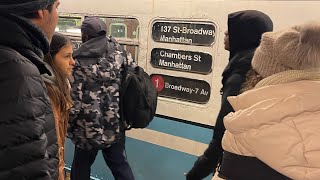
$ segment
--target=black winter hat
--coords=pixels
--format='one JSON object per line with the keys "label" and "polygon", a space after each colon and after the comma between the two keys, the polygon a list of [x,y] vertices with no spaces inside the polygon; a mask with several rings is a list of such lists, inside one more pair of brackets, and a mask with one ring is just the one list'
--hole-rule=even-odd
{"label": "black winter hat", "polygon": [[98,17],[93,16],[90,16],[86,17],[81,26],[81,31],[86,34],[92,37],[94,37],[105,36],[106,34],[107,25],[106,24],[103,20]]}
{"label": "black winter hat", "polygon": [[57,0],[0,0],[0,12],[3,13],[9,14],[10,13],[19,15],[24,14],[31,13],[41,9],[44,9],[53,4]]}

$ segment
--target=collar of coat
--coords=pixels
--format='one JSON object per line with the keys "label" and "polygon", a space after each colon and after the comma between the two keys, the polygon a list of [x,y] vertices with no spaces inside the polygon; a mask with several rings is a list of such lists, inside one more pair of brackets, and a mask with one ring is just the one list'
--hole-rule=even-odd
{"label": "collar of coat", "polygon": [[260,81],[255,87],[256,88],[264,87],[265,86],[281,84],[293,82],[298,81],[306,80],[319,81],[320,79],[320,73],[318,72],[313,71],[297,70],[290,70],[282,72],[281,72],[268,77]]}

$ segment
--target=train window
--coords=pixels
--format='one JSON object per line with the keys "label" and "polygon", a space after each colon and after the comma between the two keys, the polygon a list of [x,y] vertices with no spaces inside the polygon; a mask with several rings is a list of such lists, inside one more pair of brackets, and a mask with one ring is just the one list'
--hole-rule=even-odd
{"label": "train window", "polygon": [[121,23],[113,23],[110,25],[110,29],[109,31],[111,36],[115,37],[119,37],[122,38],[127,37],[127,28],[125,24]]}
{"label": "train window", "polygon": [[113,18],[107,17],[103,17],[102,20],[104,20],[109,28],[107,30],[107,34],[117,38],[121,38],[136,39],[138,38],[138,34],[137,29],[139,25],[139,23],[137,19],[131,18],[117,18],[111,17]]}
{"label": "train window", "polygon": [[[100,17],[106,24],[108,28],[106,30],[108,35],[113,36],[124,48],[127,52],[131,53],[132,57],[137,61],[138,59],[138,55],[139,43],[138,39],[139,35],[139,23],[137,19],[131,18],[106,17]],[[76,15],[68,16],[68,14],[63,14],[65,15],[60,16],[58,24],[56,31],[68,35],[71,39],[74,45],[74,49],[78,49],[81,44],[81,28],[82,20],[86,18],[87,16],[82,17],[81,15]]]}
{"label": "train window", "polygon": [[105,21],[107,25],[107,34],[112,36],[116,38],[119,43],[124,46],[124,48],[126,51],[131,53],[133,58],[136,60],[138,59],[138,49],[139,44],[138,40],[139,34],[139,23],[137,19],[132,18],[128,18],[108,17],[101,17],[101,19]]}
{"label": "train window", "polygon": [[68,33],[73,34],[80,35],[81,33],[81,28],[80,30],[81,24],[81,17],[60,17],[58,23],[58,24],[55,30],[58,32]]}
{"label": "train window", "polygon": [[139,36],[139,26],[137,26],[136,31],[133,31],[133,36],[135,36],[138,40]]}

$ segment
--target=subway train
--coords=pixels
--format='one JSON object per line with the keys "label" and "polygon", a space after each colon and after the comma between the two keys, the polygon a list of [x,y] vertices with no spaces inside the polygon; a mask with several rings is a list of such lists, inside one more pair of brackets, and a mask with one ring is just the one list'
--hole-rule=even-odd
{"label": "subway train", "polygon": [[[126,50],[131,53],[136,61],[150,76],[159,93],[157,112],[156,116],[146,129],[133,129],[126,132],[126,153],[130,164],[137,180],[181,180],[186,179],[184,175],[192,166],[197,157],[203,153],[212,137],[215,121],[220,108],[220,101],[221,75],[223,70],[228,62],[229,53],[224,48],[224,33],[227,29],[227,18],[229,13],[242,10],[259,10],[270,16],[273,21],[275,30],[310,21],[318,20],[320,16],[319,10],[320,1],[284,1],[276,0],[272,1],[254,0],[139,0],[132,1],[124,0],[110,1],[102,0],[60,0],[59,13],[60,18],[56,31],[71,37],[75,50],[81,45],[81,33],[80,26],[86,16],[98,16],[106,22],[108,35],[115,37]],[[104,180],[113,178],[100,153],[92,167],[92,179]],[[71,141],[67,141],[66,148],[66,172],[70,171],[73,156],[74,146]]]}

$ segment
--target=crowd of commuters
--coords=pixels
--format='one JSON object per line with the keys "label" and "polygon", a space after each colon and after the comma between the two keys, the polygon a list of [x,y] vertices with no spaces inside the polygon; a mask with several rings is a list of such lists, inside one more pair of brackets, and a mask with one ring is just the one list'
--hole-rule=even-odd
{"label": "crowd of commuters", "polygon": [[[1,0],[0,5],[0,19],[2,26],[0,30],[0,86],[3,93],[0,93],[0,111],[1,115],[0,126],[0,180],[31,180],[42,179],[65,180],[64,147],[65,141],[68,136],[76,146],[71,171],[71,180],[89,180],[92,165],[100,149],[104,158],[116,180],[134,180],[134,176],[125,154],[125,131],[120,122],[119,107],[119,97],[124,59],[129,57],[116,40],[107,35],[105,22],[97,17],[86,17],[81,26],[82,45],[74,53],[72,42],[67,36],[54,32],[58,22],[58,12],[59,0]],[[186,175],[186,180],[200,180],[213,173],[213,179],[242,180],[282,180],[286,179],[315,180],[320,178],[320,143],[316,143],[320,136],[320,95],[318,91],[320,87],[320,23],[316,22],[298,25],[274,32],[272,19],[262,12],[254,10],[246,10],[228,14],[228,28],[225,32],[225,49],[230,52],[229,61],[222,74],[221,107],[216,123],[212,140],[203,154],[197,159],[192,168]]]}

